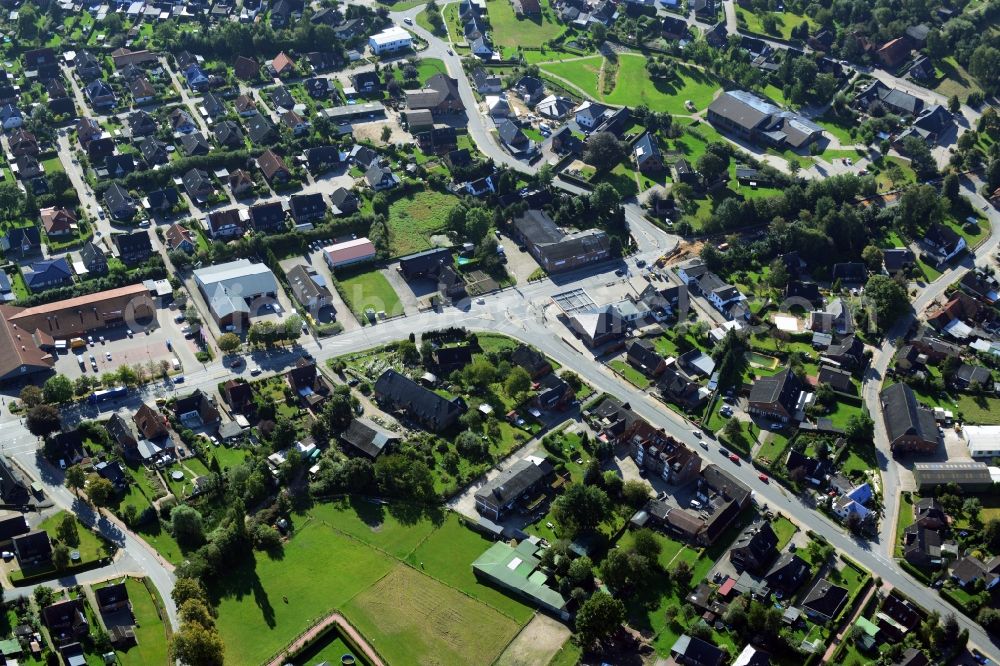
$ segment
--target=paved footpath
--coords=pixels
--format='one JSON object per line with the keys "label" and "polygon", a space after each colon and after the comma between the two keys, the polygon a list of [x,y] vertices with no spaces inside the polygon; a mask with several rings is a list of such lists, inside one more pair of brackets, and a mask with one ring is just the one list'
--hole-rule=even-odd
{"label": "paved footpath", "polygon": [[295,654],[332,624],[336,624],[364,654],[367,661],[374,666],[386,666],[385,662],[381,659],[375,650],[369,645],[361,634],[339,612],[334,612],[323,619],[297,638],[292,644],[269,662],[267,666],[282,666],[290,656]]}
{"label": "paved footpath", "polygon": [[842,641],[846,640],[850,640],[849,635],[852,628],[873,595],[877,592],[878,588],[873,584],[869,589],[865,597],[857,606],[855,611],[849,620],[842,626],[840,631],[831,642],[822,660],[823,663],[828,663],[832,658],[835,651]]}

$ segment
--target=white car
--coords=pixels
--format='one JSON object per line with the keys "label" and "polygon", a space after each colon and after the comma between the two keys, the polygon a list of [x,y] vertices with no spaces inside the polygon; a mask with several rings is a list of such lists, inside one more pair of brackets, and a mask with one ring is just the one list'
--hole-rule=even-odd
{"label": "white car", "polygon": [[259,367],[255,366],[251,368],[250,373],[252,376],[256,376],[260,374],[261,374],[262,370]]}
{"label": "white car", "polygon": [[403,22],[408,25],[413,25],[413,20],[410,18],[408,17],[403,19]]}
{"label": "white car", "polygon": [[112,360],[112,355],[110,351],[107,351],[105,355],[107,360],[110,361]]}

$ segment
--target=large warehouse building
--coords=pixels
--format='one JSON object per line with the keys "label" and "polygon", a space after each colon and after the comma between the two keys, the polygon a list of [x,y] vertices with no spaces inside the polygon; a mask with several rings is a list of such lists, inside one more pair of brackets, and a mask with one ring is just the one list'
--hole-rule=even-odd
{"label": "large warehouse building", "polygon": [[256,313],[251,311],[250,302],[258,298],[276,296],[278,288],[276,278],[266,265],[251,262],[245,258],[233,262],[202,268],[194,271],[195,280],[213,315],[220,327],[246,325],[251,315]]}

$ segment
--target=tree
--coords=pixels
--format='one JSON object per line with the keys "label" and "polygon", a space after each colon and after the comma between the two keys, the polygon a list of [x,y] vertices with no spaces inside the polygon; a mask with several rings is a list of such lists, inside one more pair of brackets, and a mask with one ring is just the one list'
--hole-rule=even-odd
{"label": "tree", "polygon": [[972,53],[969,59],[969,71],[987,92],[996,93],[1000,87],[1000,50],[985,43],[977,47]]}
{"label": "tree", "polygon": [[737,418],[730,418],[723,428],[723,435],[731,442],[742,436],[742,428]]}
{"label": "tree", "polygon": [[601,488],[591,485],[585,485],[577,483],[569,486],[564,493],[555,500],[554,507],[554,515],[557,520],[569,533],[592,530],[606,517],[608,510],[608,498],[605,492]]}
{"label": "tree", "polygon": [[47,404],[41,404],[35,406],[28,410],[26,417],[26,425],[28,430],[33,434],[40,437],[44,437],[60,429],[61,425],[60,414],[55,406]]}
{"label": "tree", "polygon": [[772,288],[779,289],[783,289],[787,286],[790,276],[784,261],[780,258],[776,258],[770,265],[770,271],[768,277],[768,283]]}
{"label": "tree", "polygon": [[193,578],[180,577],[176,581],[174,586],[171,592],[171,596],[175,604],[179,607],[183,605],[188,599],[197,599],[202,601],[207,604],[207,595],[200,581]]}
{"label": "tree", "polygon": [[456,449],[459,454],[468,459],[476,462],[486,460],[490,458],[488,441],[484,440],[483,437],[473,432],[467,430],[460,433],[455,439]]}
{"label": "tree", "polygon": [[922,139],[914,136],[910,136],[903,140],[902,151],[911,159],[911,166],[914,170],[918,180],[925,181],[934,178],[938,172],[937,165],[926,142]]}
{"label": "tree", "polygon": [[960,101],[957,95],[952,95],[948,100],[947,107],[950,112],[954,114],[959,112],[961,107]]}
{"label": "tree", "polygon": [[58,571],[64,571],[69,567],[71,560],[69,547],[65,544],[59,543],[52,547],[52,560],[53,564]]}
{"label": "tree", "polygon": [[397,351],[400,355],[404,364],[408,366],[417,366],[420,362],[420,353],[413,341],[405,340],[397,344]]}
{"label": "tree", "polygon": [[57,536],[60,541],[70,547],[75,547],[79,545],[80,541],[76,516],[71,513],[65,513],[57,526]]}
{"label": "tree", "polygon": [[944,215],[944,209],[936,188],[930,185],[917,185],[907,189],[900,198],[896,211],[896,218],[903,228],[911,233],[915,233],[917,229],[942,222]]}
{"label": "tree", "polygon": [[33,385],[27,385],[20,391],[19,398],[23,406],[28,409],[43,403],[45,399],[42,389]]}
{"label": "tree", "polygon": [[671,576],[681,587],[686,589],[690,582],[692,577],[692,572],[690,564],[684,560],[679,560],[672,571]]}
{"label": "tree", "polygon": [[465,237],[471,242],[475,242],[483,238],[488,234],[493,221],[491,212],[484,208],[473,208],[466,213],[464,227]]}
{"label": "tree", "polygon": [[519,366],[515,366],[506,380],[504,385],[507,395],[516,399],[529,391],[531,387],[531,378],[525,369]]}
{"label": "tree", "polygon": [[984,525],[982,533],[984,542],[991,552],[997,552],[1000,548],[1000,519],[996,518],[992,518]]}
{"label": "tree", "polygon": [[900,318],[910,307],[909,299],[905,288],[898,282],[887,276],[876,274],[869,278],[865,291],[866,298],[876,319],[875,323],[879,330],[886,330]]}
{"label": "tree", "polygon": [[64,375],[56,374],[45,381],[43,388],[43,393],[45,401],[49,403],[62,404],[71,400],[74,394],[72,381]]}
{"label": "tree", "polygon": [[204,542],[204,532],[202,516],[198,510],[186,504],[181,504],[173,509],[171,513],[171,525],[173,536],[181,546],[191,548],[199,546]]}
{"label": "tree", "polygon": [[387,125],[383,127],[381,133],[381,138],[382,142],[387,144],[392,134],[392,129]]}
{"label": "tree", "polygon": [[870,271],[877,271],[881,269],[884,255],[881,249],[874,245],[868,245],[863,249],[861,257]]}
{"label": "tree", "polygon": [[227,354],[238,352],[242,345],[242,342],[237,334],[230,332],[222,334],[217,341],[220,351]]}
{"label": "tree", "polygon": [[64,482],[67,488],[71,489],[78,497],[79,490],[84,488],[87,480],[85,471],[81,465],[72,465],[66,470],[65,475]]}
{"label": "tree", "polygon": [[108,480],[101,477],[95,474],[91,474],[88,478],[86,488],[87,493],[90,500],[98,510],[109,505],[114,499],[116,492],[114,485]]}
{"label": "tree", "polygon": [[624,502],[629,506],[634,508],[638,508],[644,505],[648,500],[650,496],[650,488],[648,484],[642,481],[636,480],[629,480],[624,483],[621,494]]}
{"label": "tree", "polygon": [[593,561],[585,555],[575,559],[571,562],[566,574],[568,578],[575,587],[589,587],[593,580]]}
{"label": "tree", "polygon": [[589,646],[613,634],[625,620],[625,609],[623,603],[604,592],[597,592],[588,599],[580,608],[577,613],[575,622],[577,632],[583,645]]}
{"label": "tree", "polygon": [[647,529],[640,529],[634,533],[632,548],[636,553],[655,562],[659,556],[662,550],[662,544],[651,530]]}
{"label": "tree", "polygon": [[696,169],[702,176],[706,183],[713,183],[718,181],[726,172],[728,168],[728,161],[714,152],[707,151],[696,160]]}
{"label": "tree", "polygon": [[618,139],[615,135],[609,132],[599,132],[589,137],[584,154],[584,161],[592,166],[599,172],[609,171],[622,161],[626,157],[627,153],[625,146]]}
{"label": "tree", "polygon": [[590,24],[590,30],[595,41],[599,43],[603,43],[607,36],[607,27],[601,23],[596,21]]}
{"label": "tree", "polygon": [[178,615],[183,623],[195,623],[209,629],[216,627],[212,612],[205,601],[201,599],[193,598],[185,601],[178,609]]}
{"label": "tree", "polygon": [[223,666],[225,648],[222,640],[218,633],[197,623],[193,622],[184,624],[174,636],[172,644],[172,657],[189,666]]}
{"label": "tree", "polygon": [[849,417],[845,430],[845,434],[850,441],[855,442],[871,441],[874,436],[874,422],[868,415],[862,414],[856,414]]}
{"label": "tree", "polygon": [[1000,632],[1000,610],[988,606],[981,609],[977,615],[977,622],[990,632],[995,633]]}

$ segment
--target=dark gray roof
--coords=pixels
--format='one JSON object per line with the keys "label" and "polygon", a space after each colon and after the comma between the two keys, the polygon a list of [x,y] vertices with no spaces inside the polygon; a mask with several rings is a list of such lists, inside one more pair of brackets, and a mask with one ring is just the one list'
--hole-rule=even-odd
{"label": "dark gray roof", "polygon": [[551,471],[551,467],[546,462],[542,467],[527,459],[520,459],[503,471],[495,478],[480,488],[475,494],[477,500],[499,507],[516,498],[543,479]]}
{"label": "dark gray roof", "polygon": [[374,389],[379,398],[392,404],[395,409],[403,410],[418,420],[435,430],[442,430],[453,424],[464,410],[460,403],[445,398],[421,386],[412,380],[394,370],[387,370],[376,381]]}
{"label": "dark gray roof", "polygon": [[918,404],[912,389],[904,383],[897,383],[883,390],[880,395],[885,423],[890,442],[894,442],[901,437],[908,435],[916,436],[927,442],[937,442],[937,428],[932,411]]}
{"label": "dark gray roof", "polygon": [[361,418],[355,418],[341,436],[344,441],[373,459],[378,456],[389,443],[400,438],[396,435],[384,430],[369,420]]}
{"label": "dark gray roof", "polygon": [[848,594],[847,590],[831,583],[824,579],[817,582],[805,598],[802,605],[806,608],[827,617],[832,618],[836,616],[847,600]]}

